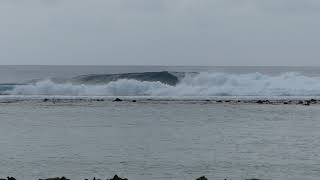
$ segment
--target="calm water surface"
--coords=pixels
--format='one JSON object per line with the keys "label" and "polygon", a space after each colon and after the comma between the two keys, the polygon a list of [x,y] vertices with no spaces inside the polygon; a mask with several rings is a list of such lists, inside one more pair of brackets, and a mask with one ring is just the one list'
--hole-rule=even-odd
{"label": "calm water surface", "polygon": [[318,180],[320,176],[320,130],[320,106],[272,105],[245,105],[168,102],[136,103],[123,102],[119,103],[106,102],[57,103],[59,104],[32,102],[25,102],[6,104],[0,104],[0,175],[4,176],[11,175],[24,180],[33,180],[39,178],[64,175],[79,180],[95,176],[106,178],[117,173],[132,180],[145,179],[173,179],[177,180],[190,179],[205,175],[212,179],[234,179],[255,178],[279,180]]}

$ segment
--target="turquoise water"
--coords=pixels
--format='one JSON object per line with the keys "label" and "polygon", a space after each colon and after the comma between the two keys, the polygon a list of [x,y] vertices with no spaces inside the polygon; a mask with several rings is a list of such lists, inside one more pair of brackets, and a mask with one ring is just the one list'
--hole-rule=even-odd
{"label": "turquoise water", "polygon": [[13,90],[17,85],[15,84],[0,84],[0,95],[1,93],[5,93],[5,92]]}

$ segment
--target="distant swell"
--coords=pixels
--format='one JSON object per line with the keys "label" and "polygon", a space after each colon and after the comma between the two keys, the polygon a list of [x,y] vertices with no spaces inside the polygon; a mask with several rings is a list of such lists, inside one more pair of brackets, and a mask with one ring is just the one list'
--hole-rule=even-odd
{"label": "distant swell", "polygon": [[95,85],[87,84],[80,85],[68,83],[60,84],[55,83],[49,80],[43,81],[28,85],[17,85],[11,90],[9,90],[5,93],[12,95],[55,95],[78,96],[162,96],[320,96],[320,77],[310,77],[302,75],[298,73],[285,73],[280,75],[274,76],[257,73],[245,74],[240,75],[221,73],[200,73],[196,75],[187,75],[176,85],[170,85],[159,82],[140,81],[131,79],[121,79],[104,84]]}

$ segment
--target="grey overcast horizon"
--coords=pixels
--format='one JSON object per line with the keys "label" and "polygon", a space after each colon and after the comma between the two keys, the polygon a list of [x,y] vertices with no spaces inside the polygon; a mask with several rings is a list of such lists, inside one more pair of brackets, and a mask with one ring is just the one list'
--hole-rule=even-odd
{"label": "grey overcast horizon", "polygon": [[168,65],[233,66],[320,66],[320,0],[314,0],[0,0],[0,65],[7,65],[147,65]]}

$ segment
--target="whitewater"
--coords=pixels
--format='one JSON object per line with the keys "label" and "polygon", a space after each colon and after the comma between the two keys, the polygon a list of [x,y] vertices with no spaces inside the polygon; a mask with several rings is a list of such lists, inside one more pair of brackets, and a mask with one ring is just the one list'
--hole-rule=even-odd
{"label": "whitewater", "polygon": [[162,97],[169,96],[174,96],[178,97],[183,96],[198,96],[202,97],[211,96],[262,96],[266,97],[273,96],[320,96],[320,76],[307,76],[297,72],[287,72],[276,75],[272,75],[260,73],[251,73],[239,74],[215,72],[202,72],[198,73],[186,73],[184,77],[180,79],[176,85],[170,85],[157,81],[141,81],[133,79],[121,79],[103,84],[88,84],[84,83],[80,84],[76,84],[68,82],[64,83],[58,83],[49,79],[40,81],[33,83],[21,85],[15,85],[11,88],[5,90],[1,94],[14,95],[40,95],[79,96],[158,96]]}

